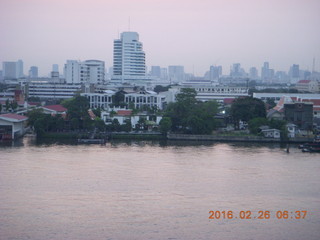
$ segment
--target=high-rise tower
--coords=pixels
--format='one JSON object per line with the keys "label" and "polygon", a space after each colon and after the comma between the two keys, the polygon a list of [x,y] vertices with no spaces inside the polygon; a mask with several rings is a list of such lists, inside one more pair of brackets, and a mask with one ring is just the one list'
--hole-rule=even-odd
{"label": "high-rise tower", "polygon": [[114,47],[113,70],[113,76],[112,80],[116,81],[125,82],[130,82],[136,80],[145,80],[146,71],[145,60],[145,54],[143,50],[143,44],[139,40],[139,34],[136,32],[123,32],[120,39],[114,40]]}

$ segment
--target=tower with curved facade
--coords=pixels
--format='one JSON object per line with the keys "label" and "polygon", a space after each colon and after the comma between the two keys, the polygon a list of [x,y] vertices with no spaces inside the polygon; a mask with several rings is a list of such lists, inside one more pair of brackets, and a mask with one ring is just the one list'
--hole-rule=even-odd
{"label": "tower with curved facade", "polygon": [[143,50],[143,44],[139,40],[139,34],[136,32],[123,32],[120,39],[114,40],[114,46],[113,69],[113,74],[112,81],[124,83],[125,82],[134,82],[144,80],[146,80],[145,52]]}

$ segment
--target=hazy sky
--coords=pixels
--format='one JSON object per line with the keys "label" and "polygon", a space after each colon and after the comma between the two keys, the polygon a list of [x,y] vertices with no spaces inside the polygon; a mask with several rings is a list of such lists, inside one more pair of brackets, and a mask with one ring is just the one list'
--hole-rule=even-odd
{"label": "hazy sky", "polygon": [[0,0],[0,61],[15,61],[21,58],[24,62],[24,72],[26,73],[32,65],[38,66],[40,75],[45,75],[51,71],[52,64],[58,63],[61,73],[63,65],[67,59],[96,59],[106,61],[106,67],[112,66],[113,52],[113,40],[118,37],[118,33],[129,29],[129,17],[131,31],[138,32],[146,54],[147,66],[158,65],[165,67],[169,65],[184,65],[186,71],[200,75],[209,69],[209,65],[222,65],[225,74],[229,73],[230,66],[239,61],[246,70],[252,66],[256,66],[259,72],[264,61],[269,61],[271,69],[287,71],[293,63],[299,64],[302,69],[312,69],[312,58],[316,57],[316,70],[320,71],[320,0],[89,0]]}

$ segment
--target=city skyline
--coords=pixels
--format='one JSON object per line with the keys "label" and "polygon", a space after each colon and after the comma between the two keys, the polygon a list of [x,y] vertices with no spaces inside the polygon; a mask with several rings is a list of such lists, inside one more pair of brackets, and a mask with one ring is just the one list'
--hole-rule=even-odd
{"label": "city skyline", "polygon": [[60,72],[66,60],[71,59],[81,60],[94,59],[105,61],[106,68],[113,66],[113,41],[119,38],[120,32],[131,30],[139,33],[146,55],[146,65],[166,67],[170,65],[183,65],[186,72],[193,73],[197,76],[202,76],[209,70],[211,65],[222,65],[224,74],[228,74],[233,63],[240,63],[247,72],[251,66],[260,70],[264,62],[270,62],[270,68],[277,70],[288,71],[293,64],[299,64],[301,69],[312,70],[313,57],[316,59],[315,70],[320,71],[320,34],[316,24],[320,21],[320,15],[316,13],[320,8],[320,2],[315,0],[277,1],[237,1],[233,0],[223,1],[218,0],[210,1],[169,1],[148,1],[144,0],[132,1],[107,1],[94,0],[89,3],[78,1],[76,5],[71,1],[63,1],[31,0],[27,1],[3,0],[0,4],[0,29],[2,33],[0,62],[23,60],[25,64],[24,69],[25,75],[31,66],[37,66],[39,70],[39,76],[47,75],[51,70],[53,64],[59,64]]}

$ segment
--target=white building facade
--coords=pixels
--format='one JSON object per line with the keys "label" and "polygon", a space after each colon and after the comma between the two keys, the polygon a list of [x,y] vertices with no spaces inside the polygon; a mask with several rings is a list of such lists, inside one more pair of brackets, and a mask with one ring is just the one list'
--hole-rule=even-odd
{"label": "white building facade", "polygon": [[138,80],[146,80],[145,52],[143,50],[143,44],[139,40],[139,34],[136,32],[123,32],[120,39],[114,40],[114,50],[113,67],[113,71],[112,82],[130,82]]}
{"label": "white building facade", "polygon": [[105,79],[105,64],[103,61],[97,60],[88,60],[81,62],[82,61],[72,60],[67,60],[67,62],[65,65],[64,69],[64,73],[66,81],[66,83],[71,84],[82,84],[86,83],[97,84],[103,84]]}

